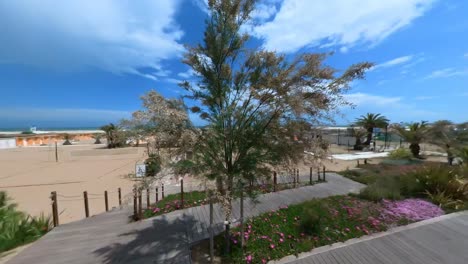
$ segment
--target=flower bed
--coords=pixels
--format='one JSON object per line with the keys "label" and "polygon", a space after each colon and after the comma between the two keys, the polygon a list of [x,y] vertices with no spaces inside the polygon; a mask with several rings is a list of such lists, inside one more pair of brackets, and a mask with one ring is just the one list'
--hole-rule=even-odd
{"label": "flower bed", "polygon": [[[231,254],[223,257],[223,263],[265,263],[270,260],[281,258],[288,255],[296,255],[301,252],[308,251],[314,248],[386,230],[390,227],[401,224],[421,220],[440,215],[442,211],[437,210],[437,206],[421,200],[413,201],[413,199],[402,201],[398,204],[391,204],[387,202],[377,203],[348,196],[337,196],[322,199],[318,199],[263,214],[247,221],[245,225],[245,245],[242,251],[240,244],[240,227],[233,228],[231,240]],[[224,250],[224,233],[216,237],[216,249],[220,256]],[[431,213],[422,213],[427,209]],[[414,213],[406,214],[409,210]]]}

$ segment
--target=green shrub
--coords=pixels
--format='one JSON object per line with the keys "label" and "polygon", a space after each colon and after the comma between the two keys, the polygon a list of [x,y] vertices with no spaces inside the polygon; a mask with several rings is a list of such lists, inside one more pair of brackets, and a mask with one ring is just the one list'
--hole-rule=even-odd
{"label": "green shrub", "polygon": [[312,200],[312,201],[305,203],[304,210],[301,217],[300,227],[302,231],[307,234],[312,235],[318,234],[322,231],[323,219],[327,214],[327,212],[321,204],[319,200]]}
{"label": "green shrub", "polygon": [[350,169],[343,171],[339,172],[339,174],[352,180],[361,183],[366,184],[370,184],[376,181],[377,177],[375,173],[368,173],[367,171],[365,172],[361,170],[348,170]]}
{"label": "green shrub", "polygon": [[359,197],[369,200],[374,201],[379,201],[383,199],[398,200],[402,198],[400,191],[400,183],[397,177],[386,176],[388,177],[379,177],[376,181],[365,188],[360,192]]}
{"label": "green shrub", "polygon": [[21,245],[29,243],[37,239],[50,230],[51,227],[50,222],[50,218],[43,215],[36,217],[30,217],[16,209],[16,204],[10,202],[5,192],[0,192],[0,252],[6,251]]}
{"label": "green shrub", "polygon": [[159,155],[155,154],[149,154],[149,157],[145,160],[146,170],[146,176],[154,176],[161,171],[161,162],[162,164],[161,158]]}
{"label": "green shrub", "polygon": [[394,160],[408,160],[412,158],[413,157],[412,153],[408,150],[404,148],[399,148],[394,150],[389,153],[388,158]]}

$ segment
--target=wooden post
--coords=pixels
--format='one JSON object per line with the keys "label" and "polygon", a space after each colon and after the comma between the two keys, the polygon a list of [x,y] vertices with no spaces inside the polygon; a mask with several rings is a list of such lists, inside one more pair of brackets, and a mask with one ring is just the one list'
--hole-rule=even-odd
{"label": "wooden post", "polygon": [[161,192],[162,196],[161,194],[162,198],[160,199],[164,199],[164,183],[162,183],[161,189],[162,193]]}
{"label": "wooden post", "polygon": [[360,164],[359,163],[359,159],[357,159],[357,166],[358,168]]}
{"label": "wooden post", "polygon": [[138,220],[137,209],[137,193],[136,189],[133,190],[134,194],[133,200],[134,204],[134,220]]}
{"label": "wooden post", "polygon": [[142,193],[143,192],[139,191],[138,196],[138,216],[140,220],[142,217]]}
{"label": "wooden post", "polygon": [[118,188],[118,193],[119,205],[121,208],[122,204],[121,193],[121,188]]}
{"label": "wooden post", "polygon": [[273,173],[273,192],[276,192],[277,186],[277,173],[275,170]]}
{"label": "wooden post", "polygon": [[150,192],[149,188],[145,191],[147,191],[147,209],[151,208],[150,207]]}
{"label": "wooden post", "polygon": [[299,169],[296,169],[296,173],[297,181],[296,179],[297,184],[301,185],[300,184],[300,180]]}
{"label": "wooden post", "polygon": [[310,167],[310,171],[309,180],[310,185],[312,185],[313,181],[312,177],[313,175],[313,169],[314,168]]}
{"label": "wooden post", "polygon": [[317,168],[318,182],[322,181],[321,180],[320,173],[320,168]]}
{"label": "wooden post", "polygon": [[184,183],[183,179],[181,179],[181,208],[184,208],[184,189],[183,187]]}
{"label": "wooden post", "polygon": [[214,241],[213,224],[214,220],[213,213],[213,195],[212,191],[209,191],[209,199],[210,217],[209,221],[210,221],[209,233],[210,237],[210,262],[213,264],[214,262]]}
{"label": "wooden post", "polygon": [[292,172],[293,180],[293,185],[295,189],[296,187],[296,182],[297,184],[296,179],[295,170],[294,168]]}
{"label": "wooden post", "polygon": [[326,172],[326,168],[324,165],[323,167],[323,181],[326,181],[326,175],[325,170]]}
{"label": "wooden post", "polygon": [[89,216],[89,208],[88,199],[88,195],[87,191],[84,191],[83,193],[84,199],[85,213],[85,217],[88,218]]}
{"label": "wooden post", "polygon": [[241,187],[240,192],[241,190],[240,197],[240,217],[241,234],[240,246],[241,244],[241,249],[243,249],[244,243],[244,196],[243,198],[244,188],[242,181],[241,183]]}
{"label": "wooden post", "polygon": [[107,189],[104,193],[105,203],[105,209],[107,213],[108,210],[108,194]]}
{"label": "wooden post", "polygon": [[55,154],[56,162],[58,162],[58,152],[57,141],[55,141]]}
{"label": "wooden post", "polygon": [[59,225],[58,212],[57,195],[57,194],[54,190],[52,193],[51,191],[52,208],[53,221],[54,227],[57,227]]}
{"label": "wooden post", "polygon": [[156,197],[155,196],[156,200],[156,204],[159,200],[158,193],[158,187],[156,187],[155,191],[156,191],[155,195]]}

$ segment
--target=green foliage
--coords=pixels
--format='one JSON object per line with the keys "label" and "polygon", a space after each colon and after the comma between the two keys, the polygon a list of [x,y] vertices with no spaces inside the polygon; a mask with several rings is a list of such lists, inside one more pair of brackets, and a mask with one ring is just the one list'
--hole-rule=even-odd
{"label": "green foliage", "polygon": [[398,160],[404,160],[411,159],[413,156],[411,152],[406,149],[402,148],[398,148],[390,152],[388,156],[389,159]]}
{"label": "green foliage", "polygon": [[145,160],[146,170],[146,176],[154,176],[158,174],[161,170],[161,165],[162,163],[161,158],[158,154],[152,153],[150,153],[148,158]]}
{"label": "green foliage", "polygon": [[300,227],[305,234],[312,235],[316,235],[320,234],[324,225],[324,219],[327,214],[327,212],[319,200],[313,200],[305,204],[304,208],[305,208],[301,216]]}
{"label": "green foliage", "polygon": [[[245,226],[246,241],[243,250],[240,246],[240,227],[233,228],[231,240],[233,245],[231,255],[223,256],[222,263],[245,263],[248,256],[252,258],[252,263],[260,263],[282,258],[288,255],[297,255],[302,252],[309,251],[314,248],[362,236],[374,232],[386,231],[387,225],[376,219],[380,216],[381,205],[379,204],[347,196],[336,196],[327,198],[318,199],[268,212],[248,220]],[[215,238],[215,250],[220,256],[224,251],[224,238],[222,234]]]}
{"label": "green foliage", "polygon": [[431,165],[422,167],[406,166],[410,169],[402,170],[400,174],[386,175],[377,175],[375,182],[369,185],[359,193],[359,197],[374,201],[378,201],[382,199],[390,199],[392,200],[413,197],[417,197],[426,198],[445,209],[452,210],[460,210],[466,208],[468,201],[468,180],[466,167],[456,167],[440,165]]}
{"label": "green foliage", "polygon": [[365,184],[369,184],[373,183],[377,179],[377,175],[373,173],[368,173],[367,171],[360,169],[362,170],[358,170],[354,169],[356,170],[347,170],[340,172],[339,173],[339,174],[352,180],[358,182]]}
{"label": "green foliage", "polygon": [[10,203],[7,201],[9,200],[5,192],[0,192],[0,252],[9,250],[21,245],[29,243],[37,239],[51,229],[51,224],[50,217],[47,217],[42,214],[38,217],[30,217],[16,209],[16,204]]}
{"label": "green foliage", "polygon": [[30,134],[34,134],[34,132],[30,131],[22,131],[21,134],[30,135]]}
{"label": "green foliage", "polygon": [[195,165],[193,161],[189,160],[180,160],[174,164],[173,164],[172,168],[173,167],[174,174],[179,175],[192,174],[196,172],[197,171]]}
{"label": "green foliage", "polygon": [[411,123],[406,127],[397,125],[394,128],[400,136],[410,143],[410,147],[411,152],[415,158],[419,158],[420,146],[418,145],[428,138],[430,134],[430,130],[426,121],[417,122]]}
{"label": "green foliage", "polygon": [[383,199],[397,200],[402,198],[400,191],[400,185],[397,177],[390,177],[378,177],[376,181],[368,186],[360,192],[359,197],[369,200],[374,201],[379,201]]}

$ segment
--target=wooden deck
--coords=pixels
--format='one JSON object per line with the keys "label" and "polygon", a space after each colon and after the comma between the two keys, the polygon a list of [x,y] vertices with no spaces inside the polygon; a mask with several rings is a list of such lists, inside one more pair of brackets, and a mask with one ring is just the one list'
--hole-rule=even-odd
{"label": "wooden deck", "polygon": [[447,215],[402,227],[396,228],[390,231],[369,236],[315,249],[310,253],[301,254],[296,261],[294,256],[274,263],[281,264],[287,263],[294,264],[353,264],[357,263],[368,264],[393,264],[397,263],[412,264],[464,264],[468,263],[468,211]]}
{"label": "wooden deck", "polygon": [[[129,223],[130,209],[125,209],[105,213],[79,221],[62,225],[54,229],[6,264],[16,264],[33,263],[38,264],[71,263],[168,263],[190,263],[190,245],[208,237],[209,211],[209,206],[205,205],[177,211],[157,217],[134,223]],[[251,217],[272,210],[277,209],[281,206],[299,203],[317,197],[325,197],[359,191],[364,185],[349,180],[333,173],[327,173],[327,182],[314,185],[259,196],[257,203],[247,200],[245,202],[245,217]],[[219,205],[215,205],[215,214],[216,232],[222,232],[223,214]],[[234,202],[234,218],[239,218],[239,202]],[[305,175],[301,177],[301,181],[306,181],[309,177]]]}

